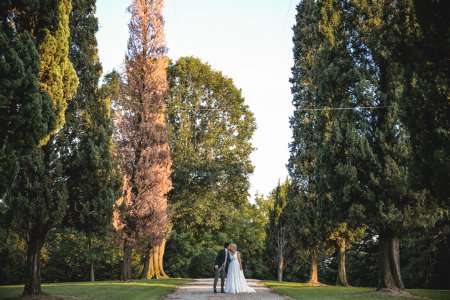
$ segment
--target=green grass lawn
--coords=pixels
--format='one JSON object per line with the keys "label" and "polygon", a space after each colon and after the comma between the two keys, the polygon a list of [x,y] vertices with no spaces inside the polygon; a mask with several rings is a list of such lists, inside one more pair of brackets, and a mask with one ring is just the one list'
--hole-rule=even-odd
{"label": "green grass lawn", "polygon": [[[383,299],[387,300],[398,299],[409,299],[404,297],[398,297],[374,295],[369,292],[374,292],[375,288],[351,287],[346,287],[348,288],[333,286],[313,287],[303,283],[280,282],[270,281],[264,281],[264,284],[270,287],[275,292],[279,294],[288,296],[294,299],[310,300],[317,299],[323,300],[358,299],[368,299],[379,300]],[[409,291],[412,295],[420,297],[426,297],[432,299],[450,299],[450,290],[436,290],[414,289],[410,289]]]}
{"label": "green grass lawn", "polygon": [[[75,297],[85,299],[103,299],[107,300],[124,299],[128,300],[139,299],[161,299],[166,295],[175,290],[177,286],[190,280],[185,279],[155,279],[151,280],[139,280],[127,282],[114,281],[94,282],[62,283],[51,283],[42,285],[42,292],[48,295],[64,298],[71,298]],[[12,286],[0,286],[0,299],[16,298],[20,296],[23,290],[23,285],[14,285]]]}

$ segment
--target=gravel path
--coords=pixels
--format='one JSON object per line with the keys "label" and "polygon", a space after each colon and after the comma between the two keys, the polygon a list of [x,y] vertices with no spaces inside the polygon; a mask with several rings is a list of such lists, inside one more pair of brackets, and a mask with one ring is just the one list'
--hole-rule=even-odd
{"label": "gravel path", "polygon": [[[213,294],[213,278],[210,279],[195,279],[192,281],[179,287],[176,291],[169,295],[168,295],[166,299],[228,299],[240,299],[255,300],[264,299],[262,300],[271,299],[281,300],[284,299],[289,299],[273,293],[265,286],[258,280],[251,279],[247,279],[247,283],[256,290],[256,293],[251,293],[231,294],[221,293]],[[218,285],[220,292],[220,279]]]}

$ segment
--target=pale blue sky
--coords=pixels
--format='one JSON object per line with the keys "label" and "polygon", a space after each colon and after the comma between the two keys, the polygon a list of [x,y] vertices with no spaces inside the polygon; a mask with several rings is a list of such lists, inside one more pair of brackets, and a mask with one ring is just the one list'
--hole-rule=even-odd
{"label": "pale blue sky", "polygon": [[[255,170],[250,179],[251,185],[250,192],[251,198],[257,192],[267,195],[276,184],[279,179],[283,180],[287,175],[286,165],[289,156],[288,145],[291,139],[291,131],[289,127],[289,117],[292,113],[290,86],[289,80],[293,63],[292,54],[292,29],[295,19],[295,7],[298,1],[294,0],[166,0],[164,12],[166,37],[169,58],[176,59],[182,56],[195,56],[208,63],[215,69],[232,78],[236,86],[241,89],[247,104],[255,115],[258,128],[255,133],[252,143],[257,148],[251,157]],[[97,34],[100,58],[105,72],[119,68],[123,62],[128,36],[128,26],[129,16],[125,9],[130,2],[122,0],[97,0],[97,14],[101,28]]]}

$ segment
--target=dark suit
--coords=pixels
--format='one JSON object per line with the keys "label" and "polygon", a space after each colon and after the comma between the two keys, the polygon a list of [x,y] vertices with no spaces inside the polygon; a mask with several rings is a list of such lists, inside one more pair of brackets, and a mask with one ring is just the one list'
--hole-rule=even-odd
{"label": "dark suit", "polygon": [[215,270],[215,275],[213,288],[215,292],[219,276],[221,277],[221,290],[223,293],[224,289],[224,284],[226,271],[227,271],[230,260],[230,255],[228,251],[224,248],[217,253],[215,260],[215,266],[218,266],[218,269]]}

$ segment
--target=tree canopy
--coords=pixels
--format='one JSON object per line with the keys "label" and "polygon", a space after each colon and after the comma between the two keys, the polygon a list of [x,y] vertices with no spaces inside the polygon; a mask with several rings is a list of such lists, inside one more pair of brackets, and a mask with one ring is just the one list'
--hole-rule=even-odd
{"label": "tree canopy", "polygon": [[[174,163],[172,176],[173,188],[169,196],[169,201],[173,211],[173,231],[179,234],[188,233],[190,242],[201,241],[211,243],[214,237],[226,232],[226,227],[236,210],[246,205],[248,197],[249,177],[253,170],[250,158],[253,147],[250,141],[256,126],[254,117],[245,103],[240,90],[235,87],[232,80],[194,57],[183,57],[170,65],[168,69],[169,90],[170,94],[167,100],[169,119],[170,146]],[[169,243],[169,252],[174,250]]]}

